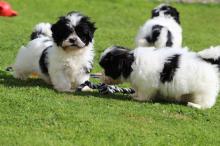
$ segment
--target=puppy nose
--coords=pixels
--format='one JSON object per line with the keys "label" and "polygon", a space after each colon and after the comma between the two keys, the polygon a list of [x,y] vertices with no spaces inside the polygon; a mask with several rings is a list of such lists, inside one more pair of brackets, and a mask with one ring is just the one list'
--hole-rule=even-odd
{"label": "puppy nose", "polygon": [[70,37],[69,42],[74,43],[75,43],[77,39],[75,38],[71,38]]}

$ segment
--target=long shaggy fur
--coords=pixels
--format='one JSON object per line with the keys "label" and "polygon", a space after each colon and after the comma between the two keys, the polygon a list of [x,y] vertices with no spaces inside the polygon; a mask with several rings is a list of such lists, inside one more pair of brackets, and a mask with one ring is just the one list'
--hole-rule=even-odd
{"label": "long shaggy fur", "polygon": [[90,22],[89,17],[83,15],[77,12],[71,12],[64,16],[60,17],[58,21],[51,26],[52,34],[52,40],[47,36],[38,37],[33,40],[29,42],[27,46],[22,46],[18,53],[14,66],[14,78],[27,79],[31,73],[36,72],[39,76],[47,82],[52,84],[56,90],[61,91],[67,92],[71,92],[75,90],[78,86],[88,80],[90,76],[89,74],[92,68],[93,60],[94,56],[93,45],[93,35],[96,29],[94,23]]}
{"label": "long shaggy fur", "polygon": [[149,46],[153,46],[157,48],[172,47],[181,47],[182,45],[182,29],[180,25],[179,14],[179,13],[175,8],[168,5],[162,4],[152,10],[152,18],[146,21],[145,23],[140,29],[136,37],[136,45],[139,46],[147,47]]}
{"label": "long shaggy fur", "polygon": [[[189,106],[201,109],[211,108],[215,104],[217,96],[219,91],[219,87],[218,68],[215,66],[207,62],[197,55],[196,53],[190,52],[186,49],[182,48],[165,48],[157,49],[153,47],[146,48],[144,47],[139,47],[132,51],[127,50],[116,46],[107,49],[102,55],[100,60],[100,64],[104,70],[105,75],[115,80],[126,81],[130,82],[136,93],[134,99],[141,101],[161,100],[161,99],[174,102],[185,103]],[[110,70],[114,66],[115,70]]]}

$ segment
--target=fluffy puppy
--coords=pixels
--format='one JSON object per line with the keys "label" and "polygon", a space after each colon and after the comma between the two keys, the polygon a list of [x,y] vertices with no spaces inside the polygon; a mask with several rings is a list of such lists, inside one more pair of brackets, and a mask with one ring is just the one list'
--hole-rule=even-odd
{"label": "fluffy puppy", "polygon": [[27,79],[29,75],[33,72],[37,72],[40,78],[44,79],[47,83],[52,83],[55,89],[59,91],[70,92],[74,91],[78,86],[88,80],[90,76],[89,74],[92,68],[93,60],[94,56],[93,45],[93,36],[96,29],[94,23],[90,21],[90,18],[81,14],[77,12],[71,12],[64,16],[60,17],[58,21],[51,27],[53,41],[48,37],[44,36],[35,39],[29,42],[27,46],[21,48],[18,53],[14,67],[14,78]]}
{"label": "fluffy puppy", "polygon": [[218,68],[205,61],[200,57],[196,53],[190,52],[183,48],[165,48],[157,49],[153,47],[146,48],[144,47],[139,47],[132,51],[130,51],[122,47],[115,46],[107,49],[101,56],[99,63],[104,70],[105,76],[121,82],[125,81],[130,82],[135,91],[134,99],[141,101],[161,100],[161,99],[174,102],[183,103],[195,108],[202,109],[211,108],[215,104],[217,96],[219,91],[219,87]]}
{"label": "fluffy puppy", "polygon": [[170,6],[165,4],[162,4],[152,10],[152,14],[151,19],[145,22],[145,23],[140,29],[136,37],[136,45],[145,47],[149,46],[153,46],[157,48],[172,47],[181,47],[182,45],[182,29],[180,25],[179,13],[176,8]]}
{"label": "fluffy puppy", "polygon": [[44,37],[52,37],[51,25],[50,23],[46,23],[42,22],[42,23],[37,24],[34,28],[31,34],[30,39],[31,40],[33,40],[37,38]]}

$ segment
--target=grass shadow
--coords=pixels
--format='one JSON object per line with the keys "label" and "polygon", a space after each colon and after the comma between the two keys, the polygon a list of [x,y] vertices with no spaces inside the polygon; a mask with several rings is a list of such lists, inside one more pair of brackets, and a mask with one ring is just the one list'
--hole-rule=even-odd
{"label": "grass shadow", "polygon": [[29,87],[40,86],[44,88],[52,89],[52,87],[44,82],[43,80],[39,79],[32,79],[32,78],[25,80],[16,79],[8,72],[0,70],[0,84],[4,85],[6,87]]}
{"label": "grass shadow", "polygon": [[97,91],[93,92],[93,91],[91,92],[75,92],[74,95],[81,96],[92,96],[100,98],[109,99],[124,100],[132,100],[132,99],[131,95],[127,95],[119,93],[111,94],[102,94]]}

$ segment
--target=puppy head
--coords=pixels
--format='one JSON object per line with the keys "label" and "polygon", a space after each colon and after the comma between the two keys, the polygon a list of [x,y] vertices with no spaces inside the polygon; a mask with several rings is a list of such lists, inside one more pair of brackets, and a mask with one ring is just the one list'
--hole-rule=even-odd
{"label": "puppy head", "polygon": [[179,15],[179,13],[176,8],[173,7],[165,4],[162,4],[158,6],[152,10],[152,18],[160,16],[166,16],[174,18],[175,21],[180,24]]}
{"label": "puppy head", "polygon": [[113,80],[111,81],[114,82],[114,81],[118,83],[124,79],[127,79],[132,71],[133,71],[131,66],[134,60],[134,57],[132,53],[127,49],[123,47],[118,46],[114,46],[105,50],[102,54],[99,62],[100,66],[104,69],[104,75]]}
{"label": "puppy head", "polygon": [[54,24],[53,24],[51,28],[52,32],[52,36],[54,40],[54,41],[57,45],[65,50],[67,49],[70,50],[80,49],[85,47],[90,43],[93,41],[94,31],[95,33],[96,28],[94,23],[90,21],[90,18],[81,14],[77,12],[71,12],[64,16],[60,17],[58,21]]}

